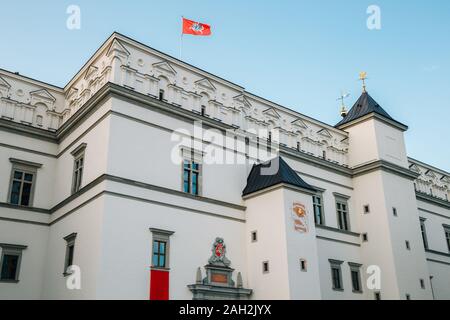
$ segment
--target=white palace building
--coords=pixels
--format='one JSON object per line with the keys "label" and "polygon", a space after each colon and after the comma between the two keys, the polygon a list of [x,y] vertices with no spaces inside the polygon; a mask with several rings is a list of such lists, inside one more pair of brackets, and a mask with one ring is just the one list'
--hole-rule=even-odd
{"label": "white palace building", "polygon": [[[243,87],[185,63],[115,32],[63,89],[53,85],[0,69],[0,299],[367,299],[450,299],[450,173],[407,157],[403,133],[409,128],[391,116],[365,91],[337,125],[329,125],[245,91]],[[450,139],[441,137],[448,146]]]}

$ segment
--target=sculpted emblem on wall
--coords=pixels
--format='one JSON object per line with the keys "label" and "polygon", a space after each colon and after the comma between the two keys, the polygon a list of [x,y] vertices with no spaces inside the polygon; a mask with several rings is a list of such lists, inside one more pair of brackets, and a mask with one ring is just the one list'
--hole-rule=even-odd
{"label": "sculpted emblem on wall", "polygon": [[294,202],[293,204],[292,211],[291,215],[293,220],[294,226],[294,230],[301,233],[307,233],[309,228],[308,227],[308,221],[307,210],[304,204],[298,202]]}

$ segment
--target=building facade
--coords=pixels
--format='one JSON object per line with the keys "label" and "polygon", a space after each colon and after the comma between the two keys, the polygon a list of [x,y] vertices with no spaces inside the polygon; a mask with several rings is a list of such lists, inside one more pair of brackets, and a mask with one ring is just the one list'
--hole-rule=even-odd
{"label": "building facade", "polygon": [[393,119],[365,90],[351,109],[336,126],[326,124],[247,92],[242,87],[185,63],[115,32],[63,89],[0,69],[0,299],[450,299],[450,174],[407,156],[404,139],[407,126]]}

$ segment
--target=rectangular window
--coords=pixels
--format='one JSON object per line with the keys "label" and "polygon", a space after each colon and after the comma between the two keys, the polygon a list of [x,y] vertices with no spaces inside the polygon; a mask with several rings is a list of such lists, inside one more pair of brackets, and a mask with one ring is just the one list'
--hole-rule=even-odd
{"label": "rectangular window", "polygon": [[43,166],[40,164],[18,159],[11,158],[9,159],[12,164],[12,168],[11,175],[9,192],[8,197],[9,203],[15,205],[32,207],[33,203],[33,199],[34,189],[36,182],[37,169]]}
{"label": "rectangular window", "polygon": [[362,236],[363,242],[368,242],[368,234],[367,233],[363,233]]}
{"label": "rectangular window", "polygon": [[304,259],[300,259],[300,268],[302,272],[306,272],[307,270],[307,261]]}
{"label": "rectangular window", "polygon": [[338,223],[338,228],[342,230],[349,231],[350,229],[349,221],[348,206],[347,201],[339,199],[337,199],[336,202],[337,217]]}
{"label": "rectangular window", "polygon": [[199,184],[201,165],[193,161],[188,160],[184,160],[183,165],[183,190],[185,193],[189,193],[195,195],[199,195],[200,193],[199,188]]}
{"label": "rectangular window", "polygon": [[445,224],[444,228],[445,236],[448,250],[450,253],[450,226],[446,226]]}
{"label": "rectangular window", "polygon": [[71,190],[72,194],[78,192],[81,188],[84,169],[85,159],[85,154],[86,144],[84,143],[79,146],[73,151],[70,153],[73,155],[74,159],[73,175],[72,182],[72,186]]}
{"label": "rectangular window", "polygon": [[350,269],[350,273],[352,286],[352,291],[355,293],[362,293],[361,274],[360,269],[362,265],[361,264],[353,263],[349,262]]}
{"label": "rectangular window", "polygon": [[409,241],[405,241],[406,249],[409,250],[410,250],[410,245]]}
{"label": "rectangular window", "polygon": [[31,202],[31,193],[34,180],[34,173],[28,172],[21,170],[17,169],[13,171],[12,182],[10,196],[10,203],[16,205],[26,206],[30,206]]}
{"label": "rectangular window", "polygon": [[424,218],[420,218],[420,225],[422,238],[425,250],[426,249],[428,249],[427,235],[426,234],[425,220]]}
{"label": "rectangular window", "polygon": [[315,223],[319,225],[325,225],[323,207],[323,199],[322,194],[318,194],[313,196],[313,203],[314,219]]}
{"label": "rectangular window", "polygon": [[406,300],[411,300],[411,298],[409,294],[406,294]]}
{"label": "rectangular window", "polygon": [[393,215],[393,216],[397,217],[398,216],[397,211],[398,210],[394,207],[393,209],[392,207]]}
{"label": "rectangular window", "polygon": [[69,269],[74,263],[75,244],[75,240],[77,235],[76,233],[72,233],[64,238],[66,242],[66,250],[64,266],[64,270],[63,274],[65,275],[69,275],[70,274],[70,270]]}
{"label": "rectangular window", "polygon": [[253,231],[252,233],[251,231],[251,241],[253,242],[257,242],[257,231]]}
{"label": "rectangular window", "polygon": [[165,268],[166,266],[166,257],[167,249],[166,251],[167,243],[164,241],[154,240],[153,243],[153,251],[152,266],[158,268]]}
{"label": "rectangular window", "polygon": [[159,100],[162,101],[164,100],[164,91],[165,90],[161,89],[159,91]]}
{"label": "rectangular window", "polygon": [[379,292],[375,292],[374,295],[375,300],[381,300],[381,293]]}
{"label": "rectangular window", "polygon": [[26,246],[12,245],[4,244],[0,244],[1,251],[0,262],[0,282],[19,282],[19,275],[20,267],[22,256],[22,250],[26,249]]}
{"label": "rectangular window", "polygon": [[364,214],[366,214],[370,213],[370,209],[369,205],[365,205],[363,208]]}
{"label": "rectangular window", "polygon": [[149,228],[152,234],[151,251],[151,260],[150,283],[150,300],[169,300],[169,286],[170,260],[169,262],[170,254],[170,238],[174,233],[173,231],[161,230],[163,229]]}
{"label": "rectangular window", "polygon": [[342,275],[341,268],[342,261],[334,260],[330,259],[331,272],[332,286],[333,290],[343,291]]}
{"label": "rectangular window", "polygon": [[263,273],[269,273],[269,263],[268,261],[264,261],[263,264]]}
{"label": "rectangular window", "polygon": [[151,228],[150,230],[152,233],[153,238],[152,241],[152,268],[161,269],[165,269],[169,268],[169,256],[170,240],[170,236],[175,232]]}
{"label": "rectangular window", "polygon": [[420,279],[420,283],[421,289],[425,289],[425,283],[424,279]]}

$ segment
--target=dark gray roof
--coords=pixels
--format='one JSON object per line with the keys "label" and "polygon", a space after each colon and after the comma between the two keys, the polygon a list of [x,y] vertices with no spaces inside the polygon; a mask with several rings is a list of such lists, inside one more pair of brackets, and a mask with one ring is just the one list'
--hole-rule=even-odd
{"label": "dark gray roof", "polygon": [[[294,186],[313,191],[317,191],[313,187],[308,184],[280,157],[277,157],[265,163],[254,165],[247,179],[247,185],[243,191],[243,196],[259,191],[278,184],[283,183]],[[261,174],[261,169],[266,167],[269,172],[270,168],[276,168],[276,162],[274,161],[279,161],[279,165],[278,169],[275,173],[271,175]]]}
{"label": "dark gray roof", "polygon": [[348,113],[339,123],[337,123],[335,127],[338,127],[342,125],[362,117],[371,113],[376,113],[388,119],[396,122],[402,125],[404,125],[395,120],[366,92],[363,92],[362,94]]}

